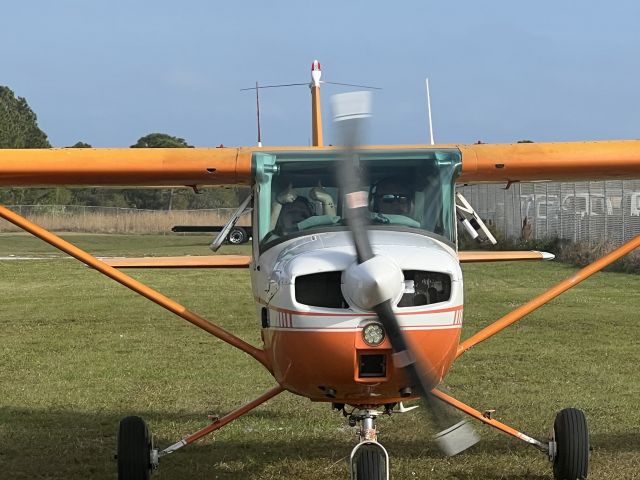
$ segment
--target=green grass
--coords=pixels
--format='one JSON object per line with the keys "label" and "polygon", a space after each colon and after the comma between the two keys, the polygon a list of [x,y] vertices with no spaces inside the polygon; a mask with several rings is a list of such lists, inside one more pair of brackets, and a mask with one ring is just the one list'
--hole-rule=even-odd
{"label": "green grass", "polygon": [[[57,258],[34,261],[0,261],[0,478],[115,478],[115,435],[119,419],[135,413],[148,419],[158,444],[163,447],[207,424],[207,414],[221,415],[261,394],[275,382],[249,358],[75,261]],[[586,410],[593,444],[590,479],[640,479],[640,324],[637,313],[640,302],[640,276],[606,273],[596,276],[539,311],[465,354],[454,366],[445,384],[451,394],[479,409],[496,408],[498,419],[541,439],[549,432],[556,411],[570,405]],[[286,392],[230,425],[163,460],[155,479],[347,479],[349,473],[344,459],[355,444],[355,431],[326,404],[316,404]],[[389,449],[393,479],[552,479],[550,464],[535,450],[486,427],[477,426],[484,440],[466,453],[450,459],[442,458],[428,439],[432,430],[422,416],[416,412],[379,420],[380,441]],[[258,321],[254,318],[248,271],[240,270],[131,271],[132,275],[259,346]],[[563,265],[522,263],[465,266],[465,337],[576,270]],[[206,236],[124,236],[72,235],[67,238],[100,255],[175,255],[208,253]],[[0,255],[55,255],[57,251],[26,235],[0,235]],[[224,253],[248,253],[247,247],[226,247]]]}

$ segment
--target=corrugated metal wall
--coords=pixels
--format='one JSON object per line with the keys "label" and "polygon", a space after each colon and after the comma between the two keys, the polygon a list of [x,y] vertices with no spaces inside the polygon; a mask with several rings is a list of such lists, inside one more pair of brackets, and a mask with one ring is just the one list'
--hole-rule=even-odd
{"label": "corrugated metal wall", "polygon": [[458,191],[464,195],[480,216],[495,231],[509,239],[538,239],[557,237],[592,244],[608,241],[618,245],[640,233],[640,180],[629,180],[625,181],[600,181],[565,183],[546,182],[542,183],[514,183],[507,190],[504,185],[486,184],[458,187]]}

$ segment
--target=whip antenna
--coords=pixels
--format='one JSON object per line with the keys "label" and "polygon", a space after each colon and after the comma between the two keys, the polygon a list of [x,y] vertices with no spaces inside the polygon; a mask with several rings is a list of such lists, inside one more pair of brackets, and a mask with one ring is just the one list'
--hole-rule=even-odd
{"label": "whip antenna", "polygon": [[258,147],[262,147],[261,137],[260,118],[259,96],[259,88],[257,80],[256,82],[256,88],[255,86],[256,94],[256,98],[257,120],[257,145]]}
{"label": "whip antenna", "polygon": [[432,121],[431,107],[430,94],[429,83],[428,76],[425,80],[427,100],[427,104],[428,120],[430,136],[430,144],[433,145],[435,144],[433,130]]}

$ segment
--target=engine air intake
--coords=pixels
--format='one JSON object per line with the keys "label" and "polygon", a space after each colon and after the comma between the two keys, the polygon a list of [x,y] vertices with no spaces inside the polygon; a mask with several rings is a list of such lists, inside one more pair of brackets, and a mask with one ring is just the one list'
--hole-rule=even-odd
{"label": "engine air intake", "polygon": [[450,300],[451,294],[451,279],[449,275],[444,273],[436,272],[413,270],[405,270],[403,273],[405,280],[405,291],[398,304],[398,307],[402,308],[433,304]]}
{"label": "engine air intake", "polygon": [[300,276],[295,279],[295,297],[297,302],[305,305],[332,308],[345,308],[349,307],[342,294],[341,287],[342,271],[335,271],[333,272],[324,272]]}

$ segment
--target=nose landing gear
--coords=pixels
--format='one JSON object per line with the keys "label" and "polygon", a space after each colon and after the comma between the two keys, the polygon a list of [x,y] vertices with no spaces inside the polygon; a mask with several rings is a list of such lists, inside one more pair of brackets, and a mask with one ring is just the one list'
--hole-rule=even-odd
{"label": "nose landing gear", "polygon": [[358,434],[359,438],[359,442],[351,452],[350,461],[350,476],[351,480],[389,480],[389,457],[386,450],[377,440],[377,432],[375,424],[375,420],[382,412],[371,409],[364,409],[362,410],[354,410],[349,416],[349,424],[353,426],[360,422],[360,428]]}

